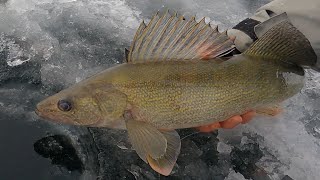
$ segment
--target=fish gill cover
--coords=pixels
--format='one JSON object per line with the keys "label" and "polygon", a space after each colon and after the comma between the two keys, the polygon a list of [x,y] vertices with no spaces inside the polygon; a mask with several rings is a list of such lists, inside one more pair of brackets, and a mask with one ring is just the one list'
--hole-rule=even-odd
{"label": "fish gill cover", "polygon": [[[128,142],[124,131],[56,125],[38,121],[33,112],[35,104],[42,99],[99,71],[121,62],[123,58],[123,49],[129,46],[134,34],[142,19],[149,19],[156,10],[168,8],[178,11],[186,16],[195,15],[200,18],[205,16],[223,29],[229,28],[250,15],[259,7],[269,0],[250,1],[244,0],[211,1],[207,0],[152,1],[142,0],[137,1],[111,0],[107,1],[95,0],[9,0],[0,2],[0,120],[1,126],[0,137],[2,144],[0,148],[1,163],[0,177],[7,179],[109,179],[113,178],[142,179],[157,179],[158,175],[140,160]],[[179,130],[182,141],[182,150],[173,173],[172,177],[183,179],[255,179],[259,178],[279,179],[291,177],[293,179],[318,179],[320,163],[319,141],[320,135],[320,75],[312,71],[307,71],[307,83],[302,92],[284,103],[286,112],[277,118],[257,118],[248,124],[229,130],[222,130],[209,134],[198,133],[192,130]],[[51,151],[60,152],[68,157],[61,161],[52,154],[47,156]],[[82,162],[76,166],[67,166],[71,163],[78,163]]]}

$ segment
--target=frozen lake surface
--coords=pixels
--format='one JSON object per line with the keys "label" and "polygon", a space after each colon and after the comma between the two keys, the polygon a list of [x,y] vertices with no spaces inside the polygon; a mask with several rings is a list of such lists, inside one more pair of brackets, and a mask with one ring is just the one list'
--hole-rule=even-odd
{"label": "frozen lake surface", "polygon": [[[39,119],[33,112],[36,103],[46,97],[87,77],[122,61],[124,48],[129,46],[137,27],[143,19],[149,20],[155,11],[169,8],[187,16],[195,15],[199,18],[204,16],[214,24],[220,25],[220,30],[230,28],[253,13],[256,9],[270,0],[182,0],[172,1],[140,0],[134,1],[126,0],[0,0],[0,139],[2,143],[0,147],[0,179],[125,179],[166,179],[161,177],[139,158],[128,142],[126,132],[117,130],[64,126],[50,123]],[[182,150],[172,175],[168,179],[192,179],[239,180],[246,179],[269,180],[302,179],[319,180],[320,159],[320,74],[307,70],[307,83],[301,92],[284,103],[285,112],[277,118],[257,118],[248,124],[229,130],[221,130],[210,134],[198,133],[193,129],[180,130],[179,133],[182,138]]]}

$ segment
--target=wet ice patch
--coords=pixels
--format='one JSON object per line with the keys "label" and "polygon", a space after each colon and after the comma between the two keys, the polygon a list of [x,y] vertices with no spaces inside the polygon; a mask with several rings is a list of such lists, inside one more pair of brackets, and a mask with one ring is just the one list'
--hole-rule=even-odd
{"label": "wet ice patch", "polygon": [[246,180],[246,177],[245,179],[241,173],[236,173],[234,170],[230,169],[230,173],[228,175],[225,179],[226,180]]}
{"label": "wet ice patch", "polygon": [[30,60],[35,54],[35,52],[33,48],[32,47],[28,49],[28,47],[20,47],[24,44],[19,45],[13,38],[5,37],[4,33],[1,33],[0,36],[0,53],[3,54],[3,55],[8,66],[12,66],[11,67],[20,65]]}

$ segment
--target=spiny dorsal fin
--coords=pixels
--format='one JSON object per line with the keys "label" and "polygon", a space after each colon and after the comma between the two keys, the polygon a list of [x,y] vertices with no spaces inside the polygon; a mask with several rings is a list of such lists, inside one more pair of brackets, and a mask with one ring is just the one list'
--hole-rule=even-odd
{"label": "spiny dorsal fin", "polygon": [[234,49],[233,41],[228,37],[226,32],[219,33],[217,27],[213,28],[208,24],[206,24],[204,17],[198,24],[193,16],[190,20],[185,20],[184,16],[177,17],[178,14],[170,15],[168,11],[161,16],[157,12],[153,17],[147,26],[142,22],[132,42],[128,56],[128,62],[137,62],[167,60],[181,60],[204,59],[209,59],[222,56]]}
{"label": "spiny dorsal fin", "polygon": [[144,24],[144,20],[140,25],[137,31],[136,32],[135,36],[134,37],[133,41],[129,50],[128,57],[126,57],[127,62],[130,62],[131,60],[131,58],[130,58],[132,55],[133,49],[136,45],[137,42],[136,41],[138,37],[140,37],[143,31],[146,27],[145,22]]}

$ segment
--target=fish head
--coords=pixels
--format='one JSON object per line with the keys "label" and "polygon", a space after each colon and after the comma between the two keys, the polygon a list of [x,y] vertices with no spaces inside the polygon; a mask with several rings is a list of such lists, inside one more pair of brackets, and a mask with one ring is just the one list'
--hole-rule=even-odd
{"label": "fish head", "polygon": [[76,86],[62,91],[49,97],[38,103],[35,111],[37,115],[41,117],[58,123],[74,125],[79,125],[95,127],[111,127],[111,128],[117,124],[119,120],[122,120],[124,111],[126,107],[126,96],[122,93],[111,86],[98,87],[94,85],[86,85],[82,86]]}

